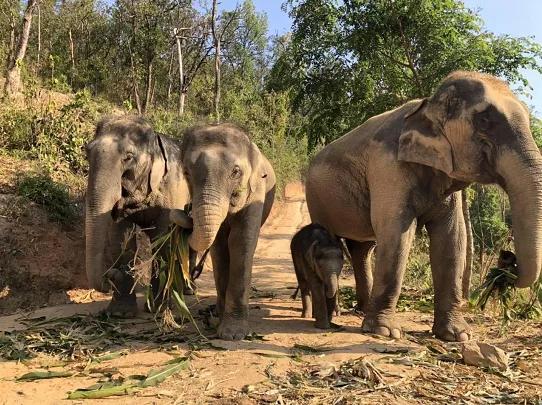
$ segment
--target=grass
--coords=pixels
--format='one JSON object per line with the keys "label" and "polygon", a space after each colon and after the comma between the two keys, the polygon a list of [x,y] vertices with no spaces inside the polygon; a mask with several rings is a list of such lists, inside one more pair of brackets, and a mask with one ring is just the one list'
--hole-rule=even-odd
{"label": "grass", "polygon": [[64,225],[72,225],[78,218],[78,211],[76,206],[71,200],[69,191],[66,186],[51,179],[48,175],[40,174],[26,174],[17,181],[17,193],[21,196],[43,207],[47,213],[50,220],[57,222]]}

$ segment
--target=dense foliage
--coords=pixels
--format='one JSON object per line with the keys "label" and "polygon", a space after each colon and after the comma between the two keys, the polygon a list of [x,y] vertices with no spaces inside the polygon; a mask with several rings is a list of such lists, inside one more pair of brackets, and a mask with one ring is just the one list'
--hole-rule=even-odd
{"label": "dense foliage", "polygon": [[542,71],[537,58],[542,56],[542,47],[530,39],[496,35],[486,31],[480,17],[458,0],[400,0],[391,2],[384,0],[345,0],[332,2],[325,0],[288,0],[284,5],[293,20],[291,39],[273,67],[268,83],[270,89],[292,91],[292,110],[308,117],[303,128],[311,147],[331,141],[370,117],[397,106],[410,99],[428,96],[442,78],[455,69],[478,70],[502,77],[522,89],[528,86],[522,72],[523,67]]}

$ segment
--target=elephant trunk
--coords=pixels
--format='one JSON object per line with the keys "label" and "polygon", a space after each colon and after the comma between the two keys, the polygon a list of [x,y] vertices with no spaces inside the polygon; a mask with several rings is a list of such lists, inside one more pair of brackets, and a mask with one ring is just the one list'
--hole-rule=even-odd
{"label": "elephant trunk", "polygon": [[525,288],[537,281],[542,265],[542,157],[533,142],[532,146],[527,150],[520,153],[510,151],[503,153],[497,162],[497,170],[504,180],[504,187],[510,200],[514,241],[519,273],[515,285],[519,288]]}
{"label": "elephant trunk", "polygon": [[85,225],[85,248],[86,272],[90,287],[102,292],[107,292],[109,288],[104,282],[105,267],[104,252],[107,236],[107,231],[112,221],[111,212],[114,206],[121,198],[121,174],[115,175],[110,167],[111,163],[105,161],[108,159],[94,159],[91,163],[90,167],[86,198]]}
{"label": "elephant trunk", "polygon": [[331,273],[326,279],[325,283],[326,287],[325,290],[327,298],[332,298],[336,296],[338,289],[338,275],[335,273]]}
{"label": "elephant trunk", "polygon": [[218,193],[210,190],[203,190],[193,200],[192,207],[193,205],[193,231],[189,238],[189,244],[191,248],[199,252],[207,250],[213,243],[222,223],[225,219],[228,212],[229,202],[228,200],[225,201]]}

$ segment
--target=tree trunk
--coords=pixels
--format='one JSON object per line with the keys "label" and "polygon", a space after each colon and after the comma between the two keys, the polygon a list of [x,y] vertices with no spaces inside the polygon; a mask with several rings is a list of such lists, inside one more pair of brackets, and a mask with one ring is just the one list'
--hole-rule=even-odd
{"label": "tree trunk", "polygon": [[152,83],[153,75],[152,77],[153,69],[153,63],[154,62],[150,61],[147,66],[146,83],[146,88],[144,104],[143,103],[142,113],[145,114],[151,102],[152,94]]}
{"label": "tree trunk", "polygon": [[172,72],[173,68],[173,64],[174,54],[172,50],[170,57],[169,65],[168,70],[168,82],[167,99],[168,105],[171,98],[171,94],[173,82]]}
{"label": "tree trunk", "polygon": [[143,111],[142,108],[141,101],[139,96],[138,81],[136,72],[135,67],[133,54],[131,51],[130,54],[131,69],[132,75],[132,86],[137,110],[139,115],[140,114],[141,115]]}
{"label": "tree trunk", "polygon": [[38,72],[39,70],[40,63],[41,45],[41,9],[39,5],[39,3],[37,7],[38,15],[38,38],[37,57],[37,62]]}
{"label": "tree trunk", "polygon": [[74,45],[71,27],[68,32],[69,34],[69,39],[70,55],[71,63],[70,86],[73,86],[74,77],[75,73],[75,68],[74,49]]}
{"label": "tree trunk", "polygon": [[5,95],[8,97],[14,96],[22,91],[21,72],[21,64],[25,56],[30,32],[33,12],[38,3],[38,0],[28,0],[27,6],[24,13],[20,36],[12,57],[8,65],[4,90]]}
{"label": "tree trunk", "polygon": [[467,189],[461,191],[462,201],[462,207],[464,220],[466,228],[467,240],[466,262],[464,271],[463,275],[462,286],[462,294],[464,299],[467,300],[469,296],[473,262],[474,248],[473,236],[472,227],[468,203],[467,194]]}
{"label": "tree trunk", "polygon": [[217,0],[213,0],[211,23],[212,33],[215,51],[215,73],[214,96],[214,105],[215,119],[218,124],[220,121],[220,113],[219,109],[220,95],[220,81],[221,77],[220,66],[220,48],[221,44],[220,37],[216,31],[217,7]]}
{"label": "tree trunk", "polygon": [[185,94],[184,72],[183,59],[181,43],[181,39],[178,33],[176,28],[174,31],[176,39],[178,57],[179,79],[179,101],[178,114],[183,116],[184,112]]}

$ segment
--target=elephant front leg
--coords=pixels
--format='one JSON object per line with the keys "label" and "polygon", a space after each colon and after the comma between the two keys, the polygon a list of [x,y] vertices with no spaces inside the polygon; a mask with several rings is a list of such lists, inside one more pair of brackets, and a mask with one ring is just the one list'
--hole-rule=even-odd
{"label": "elephant front leg", "polygon": [[374,227],[378,243],[378,248],[376,252],[376,259],[374,275],[374,283],[369,304],[367,308],[367,312],[362,324],[362,331],[390,337],[397,339],[401,337],[401,328],[395,320],[395,309],[400,293],[403,276],[416,227],[414,219],[397,218],[396,220],[390,220],[390,216],[383,216],[379,227]]}
{"label": "elephant front leg", "polygon": [[249,332],[249,324],[248,320],[249,310],[248,304],[250,292],[253,258],[260,230],[262,205],[258,203],[258,207],[246,207],[235,215],[231,220],[228,240],[229,256],[229,274],[225,297],[224,308],[218,330],[218,336],[223,339],[230,340],[242,340]]}
{"label": "elephant front leg", "polygon": [[221,317],[225,310],[225,303],[229,277],[230,259],[230,255],[228,245],[228,238],[230,230],[226,224],[222,224],[222,225],[218,232],[210,251],[212,259],[213,268],[213,272],[217,294],[217,298],[216,311],[218,316]]}
{"label": "elephant front leg", "polygon": [[[328,310],[328,300],[325,295],[325,290],[324,283],[315,276],[309,277],[308,282],[310,287],[312,302],[312,314],[315,320],[315,327],[321,329],[326,329],[330,328],[331,313]],[[335,304],[335,300],[333,298],[333,308]]]}
{"label": "elephant front leg", "polygon": [[466,260],[466,231],[461,206],[462,202],[459,193],[454,193],[449,198],[437,211],[436,215],[425,225],[430,238],[430,257],[435,296],[435,307],[433,332],[437,338],[448,341],[465,341],[469,339],[470,329],[460,313],[460,307],[462,303],[462,277]]}
{"label": "elephant front leg", "polygon": [[114,225],[110,233],[108,249],[113,265],[105,274],[112,286],[113,292],[112,300],[104,311],[115,316],[131,318],[137,315],[138,310],[135,292],[133,291],[134,283],[134,278],[129,272],[129,262],[134,259],[136,249],[135,226],[127,221],[123,221]]}

